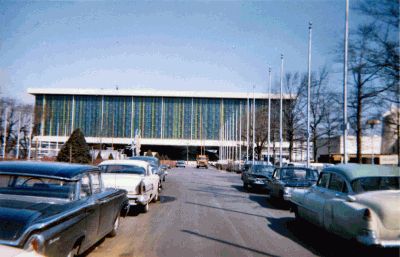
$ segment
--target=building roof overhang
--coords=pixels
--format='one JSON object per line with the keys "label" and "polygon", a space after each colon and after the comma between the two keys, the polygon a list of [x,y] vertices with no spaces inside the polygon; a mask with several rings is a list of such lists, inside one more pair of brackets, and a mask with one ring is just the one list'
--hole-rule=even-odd
{"label": "building roof overhang", "polygon": [[[158,97],[170,97],[203,98],[213,98],[236,99],[245,99],[249,98],[262,99],[280,99],[280,94],[255,93],[249,92],[228,92],[206,91],[179,91],[163,90],[141,89],[99,89],[77,88],[28,88],[27,92],[32,95],[80,95],[103,96],[135,96]],[[294,95],[288,94],[283,94],[283,99],[295,99]]]}

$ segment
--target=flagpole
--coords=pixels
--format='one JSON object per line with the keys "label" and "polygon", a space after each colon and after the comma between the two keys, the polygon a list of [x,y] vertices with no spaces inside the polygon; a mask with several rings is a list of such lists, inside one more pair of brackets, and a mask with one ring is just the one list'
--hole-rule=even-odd
{"label": "flagpole", "polygon": [[284,59],[283,58],[283,54],[281,54],[281,65],[280,84],[280,162],[279,164],[281,168],[282,166],[282,149],[283,137],[282,133],[283,127],[283,90],[283,63]]}
{"label": "flagpole", "polygon": [[253,112],[252,119],[253,117],[252,125],[253,129],[252,127],[253,136],[252,153],[252,160],[254,166],[255,154],[255,109],[256,111],[255,102],[255,94],[254,89],[255,91],[255,85],[253,85]]}
{"label": "flagpole", "polygon": [[346,0],[345,22],[345,27],[344,48],[344,60],[343,81],[343,145],[344,163],[347,163],[347,139],[348,130],[347,111],[347,76],[348,48],[348,37],[349,23],[348,19],[349,13],[349,0]]}
{"label": "flagpole", "polygon": [[250,112],[249,114],[250,105],[249,107],[250,103],[249,103],[250,101],[248,96],[247,98],[247,131],[246,142],[247,140],[246,145],[246,161],[249,161],[249,118]]}
{"label": "flagpole", "polygon": [[269,77],[268,94],[268,128],[267,135],[268,135],[267,142],[268,140],[267,149],[267,162],[269,165],[270,161],[270,121],[271,123],[270,117],[271,111],[270,113],[271,107],[271,67],[269,67]]}
{"label": "flagpole", "polygon": [[309,22],[309,39],[308,58],[308,78],[307,97],[307,150],[306,154],[307,162],[307,167],[309,167],[310,163],[310,111],[311,91],[311,58],[312,30],[312,24],[313,23]]}

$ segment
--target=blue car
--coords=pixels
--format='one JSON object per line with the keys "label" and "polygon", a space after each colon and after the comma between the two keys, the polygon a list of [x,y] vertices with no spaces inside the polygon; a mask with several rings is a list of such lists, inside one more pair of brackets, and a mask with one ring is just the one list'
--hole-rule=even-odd
{"label": "blue car", "polygon": [[112,189],[104,189],[100,171],[97,167],[86,165],[69,164],[44,162],[0,162],[0,244],[22,248],[47,256],[72,256],[81,254],[107,235],[112,236],[116,235],[120,222],[120,217],[127,215],[129,208],[126,190]]}

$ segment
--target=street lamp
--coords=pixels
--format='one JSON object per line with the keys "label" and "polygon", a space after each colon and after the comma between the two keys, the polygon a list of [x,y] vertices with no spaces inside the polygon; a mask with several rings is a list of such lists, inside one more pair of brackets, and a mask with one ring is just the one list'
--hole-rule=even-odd
{"label": "street lamp", "polygon": [[370,128],[372,132],[371,143],[372,141],[372,158],[371,163],[372,165],[376,164],[374,162],[374,142],[373,137],[374,139],[374,134],[373,130],[375,125],[379,125],[380,124],[380,120],[376,119],[369,119],[371,120],[367,120],[366,124],[371,126],[370,127]]}

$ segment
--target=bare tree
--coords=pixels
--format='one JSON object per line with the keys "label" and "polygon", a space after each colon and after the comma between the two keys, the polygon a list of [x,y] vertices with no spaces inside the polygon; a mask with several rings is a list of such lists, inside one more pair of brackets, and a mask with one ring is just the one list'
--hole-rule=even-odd
{"label": "bare tree", "polygon": [[[11,98],[1,98],[0,101],[1,110],[0,113],[0,132],[1,144],[3,145],[5,139],[6,141],[6,147],[5,151],[7,156],[10,152],[14,152],[17,144],[17,140],[19,137],[20,149],[20,158],[26,158],[30,140],[29,137],[29,132],[32,120],[32,111],[33,107],[30,105],[22,104]],[[7,121],[4,120],[5,112],[7,113]],[[4,128],[5,124],[7,125],[5,131]],[[18,125],[20,122],[20,128]]]}
{"label": "bare tree", "polygon": [[299,72],[293,73],[286,73],[285,78],[285,91],[293,97],[293,99],[289,101],[285,101],[284,114],[286,137],[285,137],[289,144],[288,153],[289,151],[289,161],[294,161],[292,160],[295,144],[295,142],[299,141],[304,140],[305,130],[305,114],[304,109],[306,105],[306,101],[303,100],[304,96],[304,91],[306,90],[305,75],[302,80]]}

